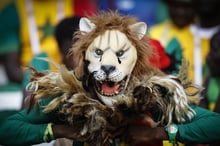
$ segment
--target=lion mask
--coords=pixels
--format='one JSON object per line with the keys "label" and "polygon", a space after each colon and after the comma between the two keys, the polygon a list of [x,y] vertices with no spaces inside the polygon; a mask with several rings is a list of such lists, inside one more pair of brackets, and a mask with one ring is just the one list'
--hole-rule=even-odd
{"label": "lion mask", "polygon": [[84,73],[80,72],[80,75],[84,74],[85,84],[84,88],[92,88],[102,102],[107,105],[111,106],[118,101],[114,97],[121,94],[124,94],[130,79],[131,75],[140,77],[148,73],[156,71],[153,67],[148,64],[148,59],[151,54],[150,48],[147,43],[142,40],[145,34],[147,29],[147,25],[143,22],[138,22],[132,17],[127,16],[122,17],[116,13],[111,12],[109,13],[103,13],[97,16],[89,18],[81,18],[79,26],[80,26],[80,30],[77,35],[78,40],[73,47],[72,50],[73,55],[79,56],[79,54],[84,61],[83,66],[79,66],[80,69],[84,68]]}

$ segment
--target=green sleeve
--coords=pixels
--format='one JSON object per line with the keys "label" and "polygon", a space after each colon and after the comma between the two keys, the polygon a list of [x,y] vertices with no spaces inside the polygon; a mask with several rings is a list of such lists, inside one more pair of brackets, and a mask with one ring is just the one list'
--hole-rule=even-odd
{"label": "green sleeve", "polygon": [[206,109],[204,109],[200,107],[192,105],[191,107],[195,110],[196,114],[195,118],[191,121],[188,123],[180,125],[178,125],[180,138],[178,140],[185,143],[209,143],[215,141],[220,140],[219,134],[220,136],[220,114],[212,112]]}
{"label": "green sleeve", "polygon": [[[44,132],[49,122],[54,122],[55,120],[54,116],[55,116],[53,112],[52,112],[48,114],[43,113],[42,108],[38,109],[36,105],[28,114],[26,110],[23,110],[9,117],[2,122],[1,121],[0,128],[0,145],[6,145],[21,146],[37,144],[44,142],[43,139]],[[45,100],[40,103],[40,106],[46,105],[49,101]]]}

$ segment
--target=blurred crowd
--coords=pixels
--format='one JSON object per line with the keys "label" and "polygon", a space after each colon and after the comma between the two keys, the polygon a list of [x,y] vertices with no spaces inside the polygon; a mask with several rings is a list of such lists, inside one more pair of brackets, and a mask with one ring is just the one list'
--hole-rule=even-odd
{"label": "blurred crowd", "polygon": [[100,11],[110,10],[117,11],[122,14],[136,16],[139,20],[147,23],[148,29],[146,36],[156,41],[153,45],[162,48],[165,52],[169,60],[160,59],[161,63],[167,62],[165,66],[159,66],[163,71],[167,73],[173,74],[177,73],[183,59],[189,62],[188,78],[197,84],[204,86],[203,99],[197,104],[215,112],[220,112],[220,70],[218,69],[220,60],[220,0],[1,0],[0,5],[0,112],[0,119],[6,117],[12,113],[22,109],[25,105],[25,87],[28,83],[29,79],[29,73],[25,67],[32,66],[39,70],[43,70],[54,69],[54,66],[35,57],[48,57],[56,63],[64,63],[71,70],[75,65],[68,50],[74,42],[73,37],[74,33],[78,28],[79,19],[84,16],[90,16]]}

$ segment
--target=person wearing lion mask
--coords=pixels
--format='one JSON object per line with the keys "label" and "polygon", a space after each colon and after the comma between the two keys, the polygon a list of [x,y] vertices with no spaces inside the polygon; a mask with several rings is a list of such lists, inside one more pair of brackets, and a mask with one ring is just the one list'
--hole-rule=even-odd
{"label": "person wearing lion mask", "polygon": [[[68,70],[62,65],[56,65],[58,72],[39,72],[30,67],[33,76],[26,89],[32,92],[30,101],[36,103],[31,109],[25,109],[1,122],[0,129],[0,144],[7,145],[30,145],[45,142],[60,138],[65,138],[72,139],[75,145],[80,145],[86,143],[90,145],[116,145],[127,136],[132,140],[127,142],[133,145],[143,141],[148,142],[165,140],[169,139],[174,144],[178,141],[189,143],[190,142],[206,142],[218,140],[220,132],[220,115],[198,107],[194,105],[188,104],[188,93],[184,89],[188,87],[197,87],[189,82],[185,82],[184,78],[170,75],[165,75],[146,60],[151,56],[150,48],[146,42],[141,41],[146,31],[146,24],[142,22],[136,22],[135,17],[123,16],[113,12],[104,12],[98,15],[80,20],[80,30],[76,35],[77,41],[72,48],[74,59],[79,59],[80,61],[74,71]],[[142,120],[147,119],[151,127],[140,125],[134,125],[137,119]],[[176,131],[174,131],[172,138],[169,137],[171,125],[175,125]],[[148,118],[142,117],[148,112],[152,115]]]}

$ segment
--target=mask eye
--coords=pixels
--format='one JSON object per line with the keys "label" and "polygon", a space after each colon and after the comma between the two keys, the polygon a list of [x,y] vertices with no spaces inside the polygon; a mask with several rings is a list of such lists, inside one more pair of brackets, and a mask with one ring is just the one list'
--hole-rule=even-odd
{"label": "mask eye", "polygon": [[103,55],[103,51],[100,49],[96,49],[95,51],[96,55],[100,56]]}
{"label": "mask eye", "polygon": [[116,52],[116,56],[119,57],[123,56],[123,55],[125,51],[123,50],[119,50],[121,51]]}

